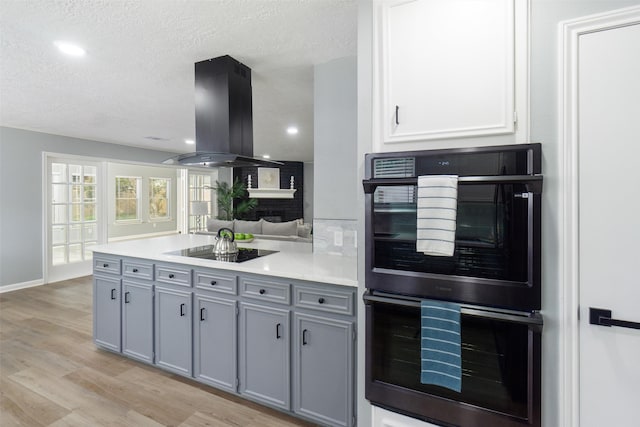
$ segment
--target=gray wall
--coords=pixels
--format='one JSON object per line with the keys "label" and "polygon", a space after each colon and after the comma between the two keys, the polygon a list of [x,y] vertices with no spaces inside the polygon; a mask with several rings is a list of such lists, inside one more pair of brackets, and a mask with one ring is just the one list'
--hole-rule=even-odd
{"label": "gray wall", "polygon": [[3,127],[0,128],[0,286],[15,284],[43,279],[42,248],[43,244],[42,227],[43,222],[42,207],[42,188],[43,152],[47,152],[119,160],[158,163],[176,154],[123,146]]}
{"label": "gray wall", "polygon": [[357,76],[356,57],[346,57],[315,66],[314,73],[314,200],[313,208],[314,219],[356,219],[357,199],[356,143],[357,137]]}

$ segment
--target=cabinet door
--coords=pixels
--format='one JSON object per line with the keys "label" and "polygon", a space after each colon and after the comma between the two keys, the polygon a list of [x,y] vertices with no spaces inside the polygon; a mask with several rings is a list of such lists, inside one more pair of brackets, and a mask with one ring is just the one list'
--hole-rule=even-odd
{"label": "cabinet door", "polygon": [[94,275],[93,283],[94,285],[93,306],[94,312],[94,323],[93,328],[94,342],[98,345],[114,351],[121,352],[121,283],[119,277],[106,277]]}
{"label": "cabinet door", "polygon": [[155,342],[156,364],[174,372],[184,375],[192,375],[192,314],[191,293],[156,287],[155,308]]}
{"label": "cabinet door", "polygon": [[471,2],[464,0],[400,0],[383,3],[381,25],[381,62],[379,66],[383,96],[380,114],[384,143],[507,133],[514,132],[514,0],[479,0]]}
{"label": "cabinet door", "polygon": [[331,425],[348,426],[352,423],[354,400],[353,322],[329,319],[305,314],[294,313],[294,412]]}
{"label": "cabinet door", "polygon": [[240,393],[271,405],[286,409],[290,409],[290,344],[289,311],[245,303],[241,303],[240,348]]}
{"label": "cabinet door", "polygon": [[144,284],[123,280],[122,286],[123,290],[122,305],[122,352],[132,357],[148,363],[153,363],[153,288],[151,283]]}
{"label": "cabinet door", "polygon": [[232,300],[195,295],[194,328],[194,376],[204,382],[232,392],[236,392],[237,370],[237,302]]}

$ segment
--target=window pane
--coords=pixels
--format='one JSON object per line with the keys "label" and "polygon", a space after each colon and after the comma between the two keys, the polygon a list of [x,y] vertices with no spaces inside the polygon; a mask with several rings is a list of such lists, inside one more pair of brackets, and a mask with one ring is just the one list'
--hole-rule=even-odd
{"label": "window pane", "polygon": [[71,202],[74,203],[80,203],[82,200],[82,186],[80,185],[72,185],[71,188]]}
{"label": "window pane", "polygon": [[82,261],[82,255],[83,253],[81,244],[73,244],[75,245],[70,245],[68,246],[69,250],[69,263]]}
{"label": "window pane", "polygon": [[69,242],[81,242],[82,240],[82,226],[80,225],[71,225],[69,228]]}
{"label": "window pane", "polygon": [[52,248],[52,265],[56,265],[65,264],[66,260],[65,254],[66,252],[66,246],[55,246],[53,247]]}
{"label": "window pane", "polygon": [[78,165],[70,165],[68,166],[69,170],[69,182],[74,183],[81,183],[82,166]]}
{"label": "window pane", "polygon": [[95,202],[96,198],[96,186],[94,185],[85,185],[84,188],[84,202]]}
{"label": "window pane", "polygon": [[96,219],[96,204],[94,203],[85,203],[84,206],[84,221],[95,221]]}
{"label": "window pane", "polygon": [[67,205],[53,205],[52,208],[53,209],[52,216],[52,224],[64,224],[68,223],[68,216]]}
{"label": "window pane", "polygon": [[52,203],[66,203],[68,200],[68,184],[52,184]]}
{"label": "window pane", "polygon": [[95,184],[96,182],[96,167],[92,166],[85,166],[84,169],[84,178],[83,182],[86,184]]}
{"label": "window pane", "polygon": [[85,242],[88,242],[97,240],[97,224],[85,224],[84,227],[84,236],[83,238]]}
{"label": "window pane", "polygon": [[81,222],[82,220],[82,205],[80,204],[73,204],[69,206],[71,210],[70,222]]}
{"label": "window pane", "polygon": [[149,183],[149,215],[150,219],[169,218],[168,197],[170,180],[165,178],[150,178]]}
{"label": "window pane", "polygon": [[66,243],[66,226],[62,225],[57,225],[59,226],[52,226],[52,243],[53,245],[64,244]]}
{"label": "window pane", "polygon": [[51,182],[54,183],[66,183],[67,181],[66,168],[66,164],[52,163],[52,178]]}
{"label": "window pane", "polygon": [[138,204],[140,178],[134,177],[116,177],[116,198],[115,202],[116,208],[116,220],[119,221],[139,219]]}

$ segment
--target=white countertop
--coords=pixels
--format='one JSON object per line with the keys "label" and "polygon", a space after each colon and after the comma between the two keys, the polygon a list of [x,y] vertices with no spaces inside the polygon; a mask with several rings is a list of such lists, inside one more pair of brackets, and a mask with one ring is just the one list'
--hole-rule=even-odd
{"label": "white countertop", "polygon": [[276,253],[240,263],[236,263],[173,255],[166,253],[194,247],[215,244],[215,236],[187,234],[132,240],[93,246],[89,249],[100,253],[177,263],[234,271],[348,286],[357,287],[357,258],[334,255],[313,254],[311,243],[291,242],[262,239],[256,238],[250,243],[239,242],[238,246],[247,248],[277,250]]}

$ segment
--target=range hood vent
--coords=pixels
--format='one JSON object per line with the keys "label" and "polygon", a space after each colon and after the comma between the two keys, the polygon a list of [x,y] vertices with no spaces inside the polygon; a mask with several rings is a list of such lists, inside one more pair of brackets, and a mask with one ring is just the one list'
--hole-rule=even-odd
{"label": "range hood vent", "polygon": [[251,79],[251,69],[228,55],[195,63],[195,113],[196,135],[196,152],[179,155],[162,162],[166,164],[218,167],[265,166],[283,165],[279,162],[253,158],[252,92]]}

